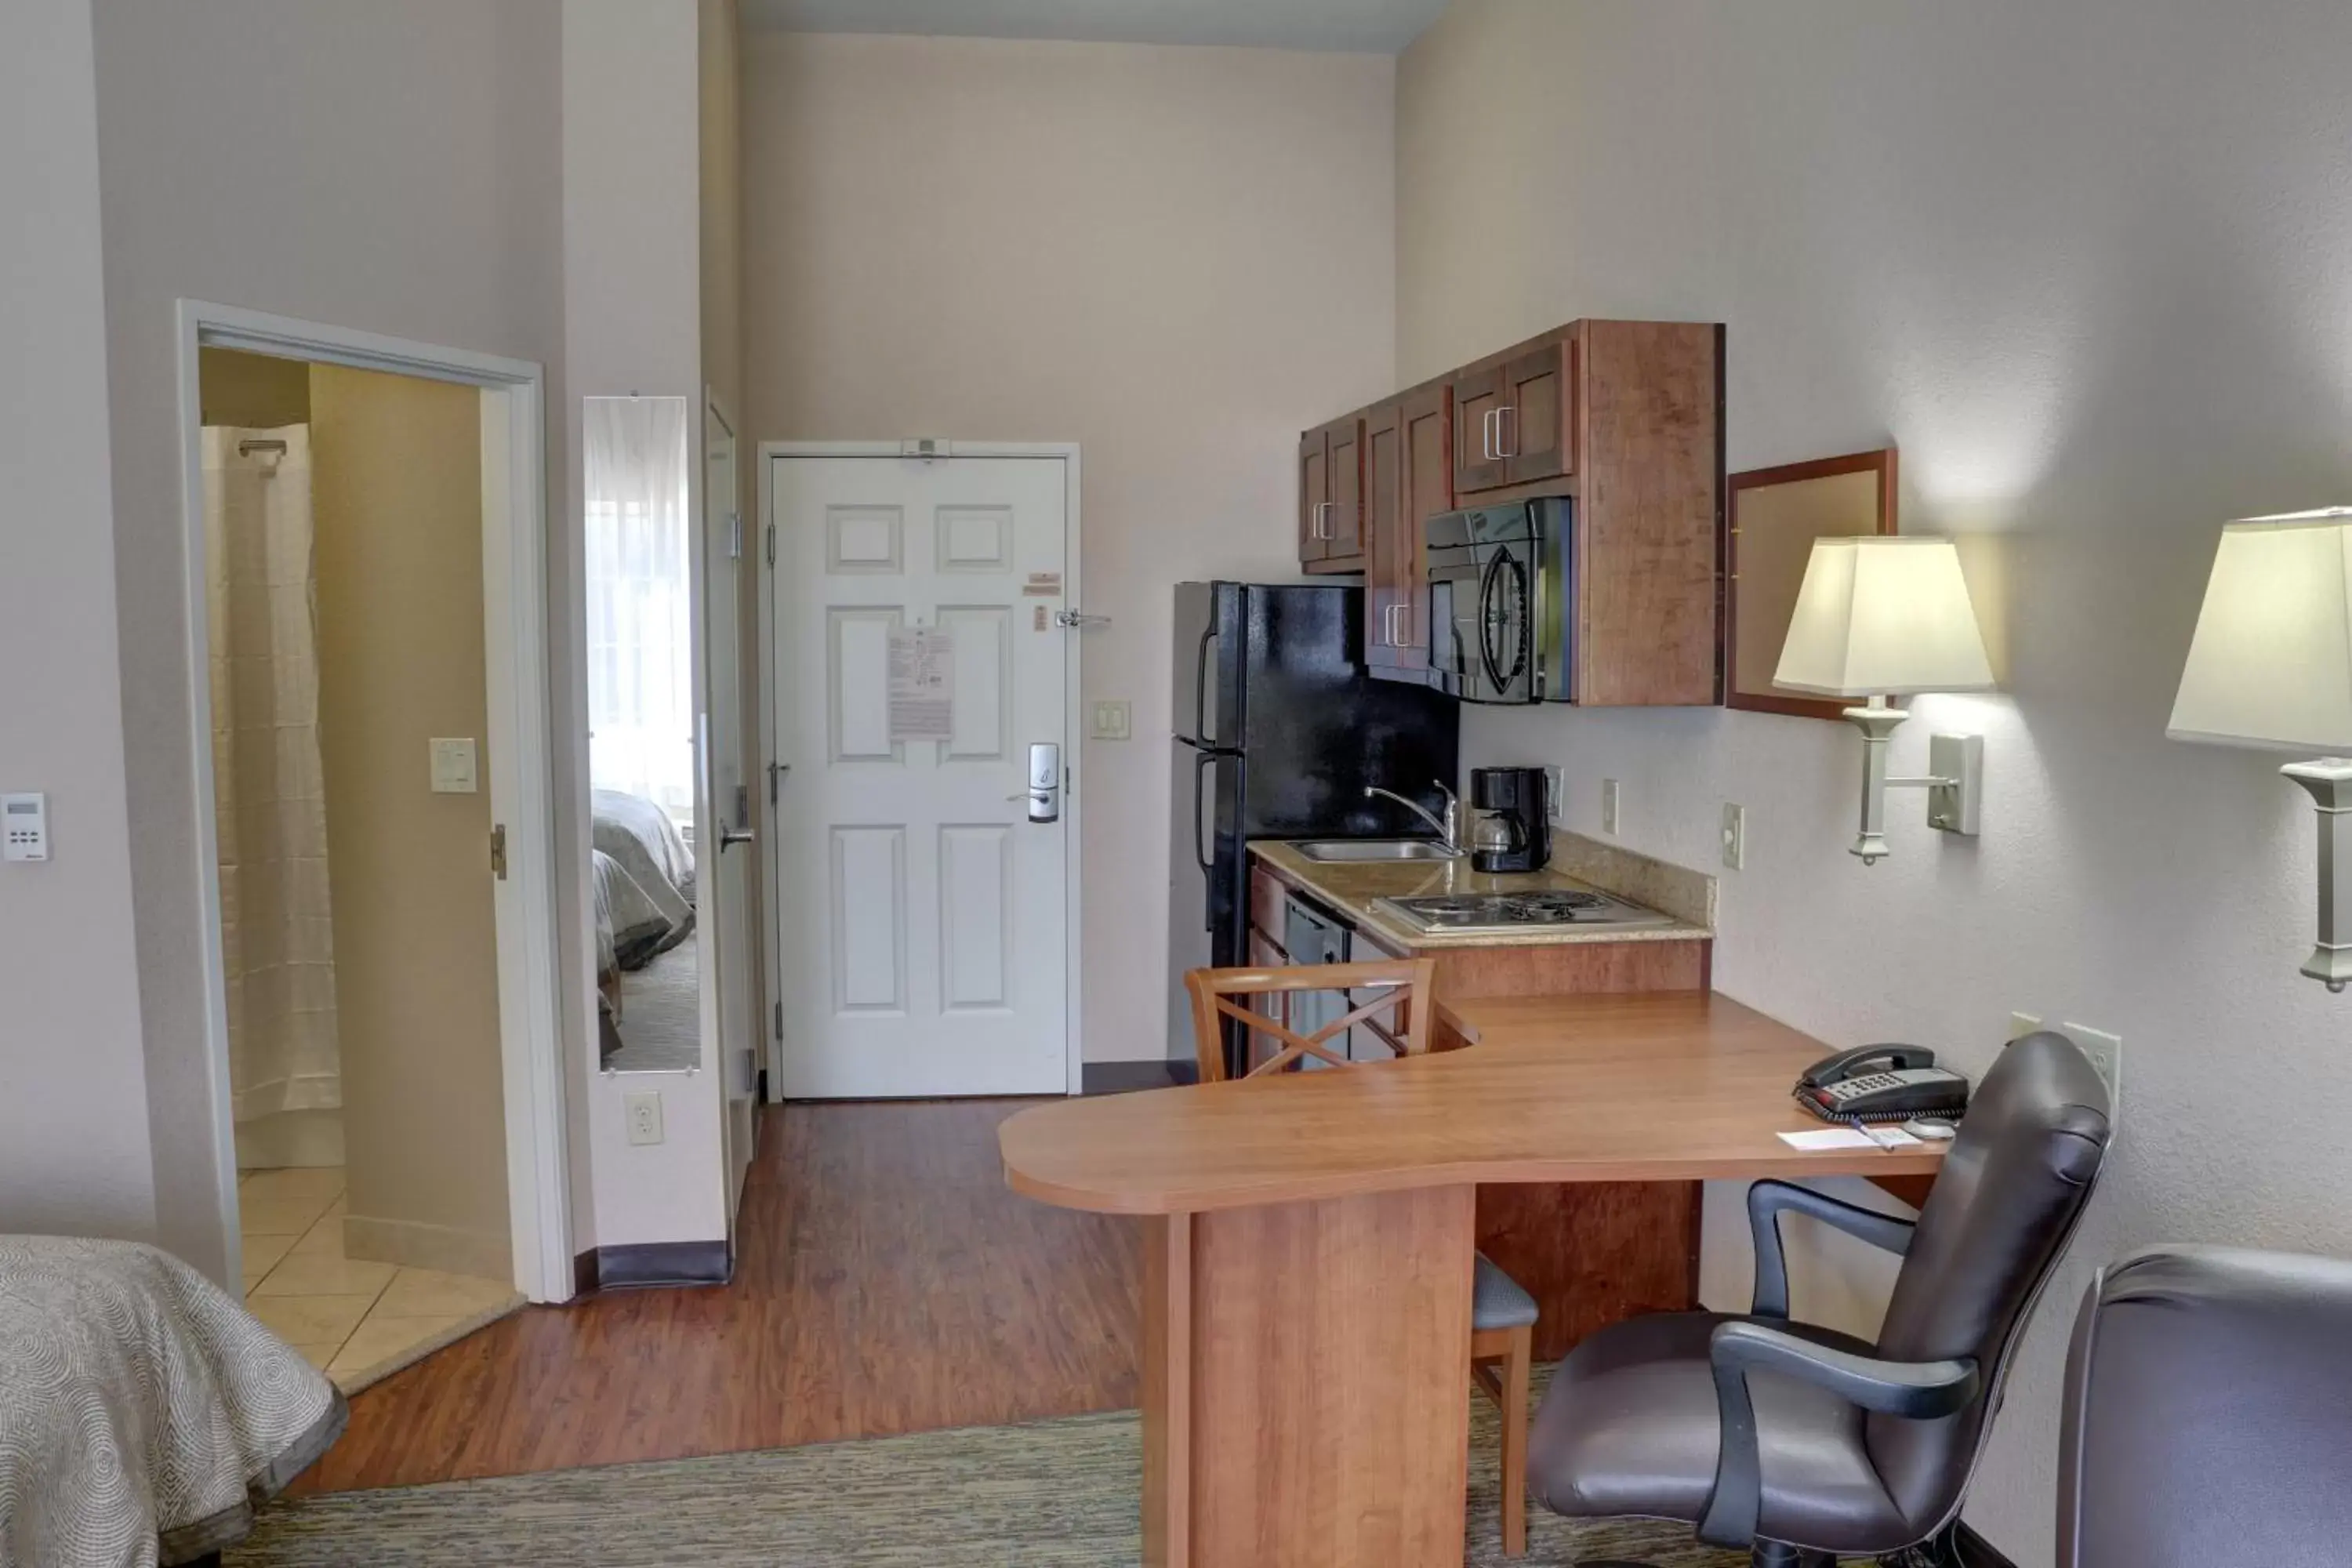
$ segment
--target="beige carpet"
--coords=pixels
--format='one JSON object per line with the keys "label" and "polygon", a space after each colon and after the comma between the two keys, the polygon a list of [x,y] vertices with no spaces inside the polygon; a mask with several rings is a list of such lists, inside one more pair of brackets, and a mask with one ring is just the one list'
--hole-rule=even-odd
{"label": "beige carpet", "polygon": [[[1022,1568],[1126,1568],[1139,1562],[1140,1446],[1137,1416],[1129,1412],[1034,1424],[312,1498],[266,1507],[255,1537],[224,1555],[229,1568],[305,1568],[362,1563],[389,1568],[510,1568],[520,1563],[699,1564],[721,1568],[945,1568],[950,1564],[1018,1565]],[[1601,1558],[1643,1559],[1666,1568],[1743,1568],[1748,1559],[1697,1548],[1687,1527],[1633,1521],[1570,1522],[1535,1510],[1531,1517],[1529,1568]],[[1483,1400],[1475,1402],[1467,1551],[1470,1568],[1501,1568],[1494,1415]]]}

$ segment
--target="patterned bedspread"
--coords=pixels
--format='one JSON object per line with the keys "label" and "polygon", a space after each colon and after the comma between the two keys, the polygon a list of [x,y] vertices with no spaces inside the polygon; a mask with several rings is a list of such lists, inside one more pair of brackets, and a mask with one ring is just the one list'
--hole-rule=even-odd
{"label": "patterned bedspread", "polygon": [[194,1269],[156,1248],[127,1243],[38,1237],[0,1237],[0,1568],[173,1564],[200,1557],[244,1536],[255,1504],[281,1489],[340,1436],[348,1415],[342,1396],[321,1373]]}

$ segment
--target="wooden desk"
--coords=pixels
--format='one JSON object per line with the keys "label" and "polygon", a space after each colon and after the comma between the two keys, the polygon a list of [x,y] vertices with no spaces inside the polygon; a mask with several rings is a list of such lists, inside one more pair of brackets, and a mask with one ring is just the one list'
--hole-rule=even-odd
{"label": "wooden desk", "polygon": [[1794,1076],[1830,1047],[1720,995],[1677,994],[1471,1001],[1441,1005],[1441,1022],[1481,1047],[1320,1072],[1067,1102],[1021,1112],[999,1131],[1008,1183],[1017,1191],[1061,1206],[1147,1215],[1143,1375],[1145,1561],[1155,1568],[1275,1568],[1346,1563],[1370,1568],[1454,1568],[1463,1561],[1474,1190],[1483,1183],[1665,1182],[1842,1174],[1932,1176],[1941,1150],[1799,1152],[1776,1134],[1814,1125],[1788,1097]]}

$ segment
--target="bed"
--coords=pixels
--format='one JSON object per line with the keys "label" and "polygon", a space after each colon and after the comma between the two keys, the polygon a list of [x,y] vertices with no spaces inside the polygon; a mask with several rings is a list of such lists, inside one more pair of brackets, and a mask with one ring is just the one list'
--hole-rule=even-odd
{"label": "bed", "polygon": [[600,1058],[608,1058],[619,1042],[614,1022],[621,1013],[621,974],[638,970],[686,940],[695,928],[696,858],[676,824],[652,801],[624,792],[598,788],[592,793],[592,877],[595,925]]}
{"label": "bed", "polygon": [[328,1379],[210,1281],[173,1257],[143,1244],[47,1237],[0,1236],[0,1563],[121,1565],[131,1568],[199,1562],[250,1531],[254,1506],[280,1490],[340,1437],[349,1415],[343,1397]]}

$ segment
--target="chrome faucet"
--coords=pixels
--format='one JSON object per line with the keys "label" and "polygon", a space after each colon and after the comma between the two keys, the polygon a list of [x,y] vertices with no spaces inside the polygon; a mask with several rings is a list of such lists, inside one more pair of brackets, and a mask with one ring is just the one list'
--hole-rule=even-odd
{"label": "chrome faucet", "polygon": [[1460,858],[1467,853],[1463,842],[1462,804],[1455,793],[1441,781],[1433,781],[1435,788],[1446,798],[1446,811],[1442,819],[1417,803],[1397,793],[1376,786],[1367,786],[1364,792],[1366,798],[1385,797],[1406,807],[1437,831],[1443,847],[1450,857]]}

